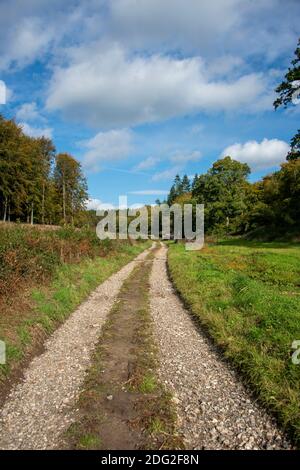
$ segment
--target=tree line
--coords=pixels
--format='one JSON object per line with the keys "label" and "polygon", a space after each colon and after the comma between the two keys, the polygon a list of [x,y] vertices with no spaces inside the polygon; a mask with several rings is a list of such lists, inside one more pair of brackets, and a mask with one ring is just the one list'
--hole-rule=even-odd
{"label": "tree line", "polygon": [[[287,161],[281,165],[281,169],[254,183],[248,181],[250,170],[249,166],[227,157],[217,161],[205,174],[196,175],[191,182],[186,174],[182,177],[177,175],[168,195],[167,201],[170,205],[175,202],[182,204],[188,202],[205,204],[206,228],[208,232],[223,231],[230,233],[242,233],[268,228],[270,233],[299,231],[300,216],[300,129],[291,140],[291,148],[287,156]],[[3,221],[17,221],[31,223],[51,224],[96,225],[97,221],[95,211],[85,211],[85,204],[88,197],[86,180],[79,162],[68,153],[56,153],[55,147],[51,139],[43,137],[35,138],[25,135],[21,127],[13,120],[8,120],[0,115],[0,216]],[[275,90],[279,95],[274,104],[275,109],[281,106],[288,107],[300,93],[300,38],[295,53],[295,57],[283,81]]]}
{"label": "tree line", "polygon": [[[299,129],[291,140],[290,150],[286,157],[286,162],[282,164],[280,169],[254,183],[249,182],[250,169],[248,165],[234,160],[229,155],[215,162],[205,174],[195,176],[192,183],[185,174],[182,178],[177,175],[171,188],[167,200],[168,204],[201,203],[205,204],[205,228],[207,233],[225,233],[240,234],[249,233],[271,237],[290,234],[299,234],[300,230],[300,131]],[[283,81],[276,89],[279,96],[274,102],[275,109],[281,106],[285,107],[299,100],[300,88],[300,38],[295,53],[295,57]]]}
{"label": "tree line", "polygon": [[51,139],[43,137],[35,138],[25,135],[21,127],[13,120],[8,120],[0,115],[0,214],[2,221],[17,221],[30,223],[53,224],[80,224],[84,216],[85,203],[87,199],[87,184],[79,162],[68,153],[56,153],[55,147]]}
{"label": "tree line", "polygon": [[254,235],[278,236],[289,234],[298,236],[300,229],[300,159],[294,159],[282,164],[280,170],[266,176],[260,181],[251,184],[248,180],[250,169],[248,165],[234,160],[229,155],[224,158],[216,161],[206,173],[195,177],[189,191],[185,190],[186,185],[182,185],[183,178],[177,175],[168,197],[168,204],[178,203],[182,205],[186,203],[197,204],[204,204],[205,222],[205,229],[207,233],[230,234],[242,234],[250,232]]}

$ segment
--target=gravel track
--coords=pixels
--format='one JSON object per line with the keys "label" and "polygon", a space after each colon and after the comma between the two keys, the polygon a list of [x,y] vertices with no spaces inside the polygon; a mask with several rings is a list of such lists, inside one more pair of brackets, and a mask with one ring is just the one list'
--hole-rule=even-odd
{"label": "gravel track", "polygon": [[168,278],[166,260],[167,249],[164,245],[156,254],[150,279],[151,291],[150,302],[160,353],[160,377],[168,389],[173,393],[178,415],[178,429],[183,435],[188,449],[286,449],[291,448],[290,443],[277,427],[273,419],[268,416],[253,399],[242,384],[236,374],[220,356],[206,337],[195,325],[173,289]]}
{"label": "gravel track", "polygon": [[81,386],[84,380],[87,368],[89,367],[92,353],[99,336],[101,328],[109,312],[124,281],[132,271],[139,261],[144,260],[150,250],[146,250],[119,271],[104,282],[91,294],[87,300],[78,307],[63,325],[59,327],[46,343],[46,349],[43,354],[33,359],[25,373],[24,380],[12,390],[0,412],[0,449],[53,449],[59,446],[60,436],[69,426],[75,418],[73,408],[79,396]]}

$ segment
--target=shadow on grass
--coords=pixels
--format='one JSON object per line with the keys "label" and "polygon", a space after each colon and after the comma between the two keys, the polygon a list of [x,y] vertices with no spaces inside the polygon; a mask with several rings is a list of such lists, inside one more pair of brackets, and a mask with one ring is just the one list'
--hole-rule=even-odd
{"label": "shadow on grass", "polygon": [[245,240],[240,238],[238,239],[231,239],[219,241],[211,244],[213,245],[224,246],[232,246],[249,248],[276,249],[300,248],[300,242],[280,242],[276,241],[272,242],[264,242],[251,240]]}

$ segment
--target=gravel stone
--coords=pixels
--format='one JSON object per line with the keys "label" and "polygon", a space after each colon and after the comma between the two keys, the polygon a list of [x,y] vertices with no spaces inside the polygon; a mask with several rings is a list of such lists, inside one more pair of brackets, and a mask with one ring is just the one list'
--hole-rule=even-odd
{"label": "gravel stone", "polygon": [[255,401],[247,391],[236,374],[220,356],[212,344],[200,330],[196,327],[187,311],[173,289],[168,277],[166,262],[167,247],[163,246],[156,252],[150,280],[150,306],[160,353],[160,374],[161,380],[174,395],[173,401],[176,405],[178,416],[178,429],[184,437],[187,449],[288,449],[292,447],[285,435],[278,428],[275,422]]}
{"label": "gravel stone", "polygon": [[90,366],[92,353],[99,336],[101,328],[115,300],[124,281],[132,271],[139,261],[144,260],[150,250],[146,250],[99,286],[73,313],[54,333],[45,344],[46,348],[45,352],[33,359],[25,373],[24,381],[19,384],[12,390],[0,412],[0,449],[54,449],[60,446],[60,435],[68,428],[75,418],[74,406],[77,400],[86,374],[86,370]]}

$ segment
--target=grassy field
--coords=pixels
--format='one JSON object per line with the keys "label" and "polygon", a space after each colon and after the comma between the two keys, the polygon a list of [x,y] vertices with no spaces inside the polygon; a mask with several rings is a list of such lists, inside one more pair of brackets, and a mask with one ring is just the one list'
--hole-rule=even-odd
{"label": "grassy field", "polygon": [[24,360],[28,359],[43,342],[46,336],[50,334],[88,295],[99,284],[131,260],[151,243],[146,242],[131,244],[127,241],[119,242],[105,240],[100,242],[94,232],[74,229],[44,230],[14,226],[9,228],[0,227],[0,339],[6,343],[6,365],[0,365],[0,383],[10,376],[12,371],[19,368]]}
{"label": "grassy field", "polygon": [[290,431],[298,445],[300,444],[300,365],[292,363],[292,342],[300,339],[300,244],[247,242],[240,240],[229,240],[220,243],[207,245],[200,252],[186,252],[183,244],[170,244],[168,259],[170,274],[176,287],[196,318],[206,329],[215,342],[223,349],[225,356],[231,360],[240,371],[257,396],[277,417],[282,426]]}

